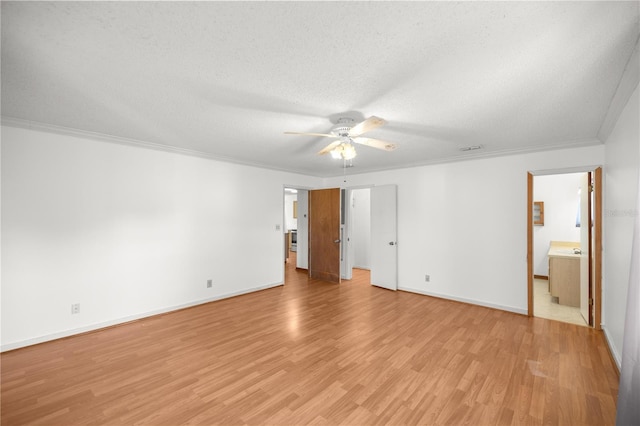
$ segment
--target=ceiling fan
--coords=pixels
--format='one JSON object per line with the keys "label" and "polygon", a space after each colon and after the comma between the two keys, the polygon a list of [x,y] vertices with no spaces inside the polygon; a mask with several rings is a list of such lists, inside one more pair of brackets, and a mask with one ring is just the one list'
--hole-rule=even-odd
{"label": "ceiling fan", "polygon": [[387,151],[392,151],[396,149],[396,145],[386,141],[371,138],[361,137],[362,134],[377,128],[385,124],[385,120],[376,116],[372,116],[361,122],[357,123],[352,117],[341,117],[336,120],[336,125],[328,134],[320,133],[290,132],[284,132],[287,134],[317,136],[333,138],[338,140],[331,143],[318,152],[319,156],[331,153],[332,157],[337,159],[352,160],[356,155],[356,151],[353,144],[359,144]]}

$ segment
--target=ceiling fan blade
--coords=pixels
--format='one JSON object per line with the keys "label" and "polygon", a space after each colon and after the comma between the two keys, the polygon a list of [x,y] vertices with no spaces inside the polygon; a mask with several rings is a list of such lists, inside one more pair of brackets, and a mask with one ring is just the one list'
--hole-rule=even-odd
{"label": "ceiling fan blade", "polygon": [[363,137],[353,138],[353,142],[360,144],[379,149],[387,151],[392,151],[396,149],[396,144],[381,140],[377,139],[367,138]]}
{"label": "ceiling fan blade", "polygon": [[386,120],[375,116],[372,116],[361,122],[350,129],[349,134],[350,137],[356,137],[366,132],[370,131],[383,125],[386,123]]}
{"label": "ceiling fan blade", "polygon": [[342,143],[342,141],[338,140],[339,141],[335,141],[328,145],[320,151],[319,150],[318,155],[324,155],[328,153],[334,149],[336,147]]}
{"label": "ceiling fan blade", "polygon": [[339,138],[340,136],[329,134],[313,133],[299,132],[284,132],[284,134],[299,135],[318,136],[324,137]]}

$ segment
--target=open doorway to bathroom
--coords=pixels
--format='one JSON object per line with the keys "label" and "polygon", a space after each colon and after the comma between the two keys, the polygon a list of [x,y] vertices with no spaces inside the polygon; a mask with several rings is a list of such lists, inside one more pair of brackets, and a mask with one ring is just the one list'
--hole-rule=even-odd
{"label": "open doorway to bathroom", "polygon": [[[587,179],[587,172],[534,176],[534,316],[586,326],[590,318],[584,318],[580,310],[581,282],[584,277],[580,268],[582,247],[588,253],[588,241],[582,242],[582,232],[586,227],[581,227],[582,205],[583,180]],[[550,277],[550,268],[553,268],[553,281]]]}
{"label": "open doorway to bathroom", "polygon": [[528,231],[528,281],[529,315],[598,328],[600,324],[601,264],[601,167],[594,170],[529,174],[528,197],[529,214]]}

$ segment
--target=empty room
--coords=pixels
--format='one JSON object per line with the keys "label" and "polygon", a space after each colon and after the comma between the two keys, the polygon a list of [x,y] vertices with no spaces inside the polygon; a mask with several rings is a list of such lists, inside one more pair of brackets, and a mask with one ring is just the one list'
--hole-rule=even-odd
{"label": "empty room", "polygon": [[1,185],[0,392],[2,425],[267,425],[422,425],[495,424],[640,425],[640,283],[640,93],[640,1],[538,2],[216,2],[113,2],[1,1]]}

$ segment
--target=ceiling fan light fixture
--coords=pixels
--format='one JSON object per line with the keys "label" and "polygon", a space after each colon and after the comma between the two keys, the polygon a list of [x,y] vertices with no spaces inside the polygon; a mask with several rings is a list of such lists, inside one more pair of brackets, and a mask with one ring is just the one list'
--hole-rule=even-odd
{"label": "ceiling fan light fixture", "polygon": [[350,144],[343,144],[342,157],[342,158],[346,160],[350,160],[356,157],[357,154],[354,146]]}
{"label": "ceiling fan light fixture", "polygon": [[356,157],[357,154],[355,148],[352,144],[347,142],[343,142],[330,151],[332,158],[337,159],[350,160]]}

